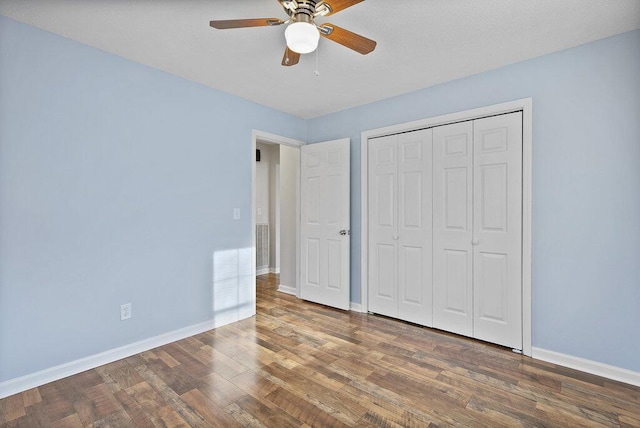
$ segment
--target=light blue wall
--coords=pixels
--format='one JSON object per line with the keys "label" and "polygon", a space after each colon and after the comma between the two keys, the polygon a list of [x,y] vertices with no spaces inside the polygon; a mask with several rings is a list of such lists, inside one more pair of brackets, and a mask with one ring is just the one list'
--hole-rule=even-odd
{"label": "light blue wall", "polygon": [[352,301],[360,303],[360,191],[360,131],[533,96],[533,346],[634,370],[640,371],[640,195],[640,31],[634,31],[564,51],[364,106],[309,120],[309,142],[316,142],[345,137],[352,138]]}
{"label": "light blue wall", "polygon": [[[250,246],[250,136],[253,128],[297,139],[319,141],[345,137],[352,138],[352,301],[360,301],[360,131],[531,96],[534,100],[534,167],[533,340],[534,346],[640,371],[640,268],[640,30],[540,58],[339,113],[305,121],[0,17],[0,382],[203,321],[216,319],[215,309],[237,310],[238,290],[247,293],[249,264],[243,251]],[[133,302],[133,320],[119,322],[119,304]],[[212,275],[229,295],[229,302],[213,298]],[[242,220],[232,221],[232,209],[242,208]],[[219,261],[214,272],[211,258]]]}
{"label": "light blue wall", "polygon": [[[229,311],[238,311],[238,290],[250,293],[250,259],[245,251],[251,244],[250,212],[251,194],[251,129],[255,129],[304,140],[307,130],[305,121],[10,20],[0,16],[0,382],[200,322],[227,316]],[[133,303],[133,318],[123,323],[119,319],[120,303]],[[216,276],[224,296],[213,303],[212,274]],[[234,207],[241,208],[242,220],[232,221]],[[214,253],[218,264],[216,272],[211,272]]]}

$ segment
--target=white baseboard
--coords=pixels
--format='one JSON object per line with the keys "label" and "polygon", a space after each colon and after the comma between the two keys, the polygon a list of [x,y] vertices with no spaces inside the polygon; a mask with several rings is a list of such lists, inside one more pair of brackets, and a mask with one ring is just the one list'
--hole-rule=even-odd
{"label": "white baseboard", "polygon": [[269,272],[275,274],[280,274],[280,269],[278,268],[271,268],[270,267]]}
{"label": "white baseboard", "polygon": [[350,310],[355,312],[359,312],[361,313],[363,312],[361,304],[357,303],[350,302]]}
{"label": "white baseboard", "polygon": [[267,266],[263,266],[265,267],[260,267],[256,268],[256,275],[262,275],[270,273],[270,268]]}
{"label": "white baseboard", "polygon": [[541,360],[555,364],[578,370],[636,386],[640,386],[640,372],[633,371],[573,356],[560,353],[539,348],[532,347],[532,357]]}
{"label": "white baseboard", "polygon": [[52,367],[17,378],[0,383],[0,399],[85,371],[134,355],[150,350],[157,347],[183,339],[252,316],[248,312],[235,319],[228,319],[216,321],[211,320],[162,334],[100,353]]}
{"label": "white baseboard", "polygon": [[292,295],[296,296],[296,289],[297,288],[288,286],[281,284],[278,287],[278,291],[281,292]]}

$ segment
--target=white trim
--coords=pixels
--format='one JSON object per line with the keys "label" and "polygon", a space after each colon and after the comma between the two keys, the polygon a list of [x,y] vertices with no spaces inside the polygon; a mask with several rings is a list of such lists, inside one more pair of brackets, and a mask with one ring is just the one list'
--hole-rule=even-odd
{"label": "white trim", "polygon": [[218,324],[213,320],[204,322],[169,332],[86,357],[72,361],[0,383],[0,399],[85,371],[147,351],[158,347],[220,327],[230,322],[223,322]]}
{"label": "white trim", "polygon": [[532,253],[531,249],[532,241],[532,145],[533,141],[532,132],[532,97],[508,102],[419,120],[371,130],[363,131],[361,135],[361,291],[361,300],[362,312],[368,312],[368,209],[368,139],[394,134],[433,127],[456,122],[476,119],[489,116],[517,111],[523,111],[523,196],[522,242],[523,254],[522,266],[523,308],[522,314],[523,340],[523,354],[530,356],[532,352],[531,339],[531,297]]}
{"label": "white trim", "polygon": [[280,273],[280,269],[273,268],[269,268],[269,273],[278,274]]}
{"label": "white trim", "polygon": [[362,306],[361,304],[350,302],[350,311],[359,312],[359,313],[363,313]]}
{"label": "white trim", "polygon": [[264,266],[266,267],[263,267],[256,269],[256,275],[262,275],[270,273],[270,269],[268,266]]}
{"label": "white trim", "polygon": [[520,100],[522,104],[523,137],[522,192],[522,327],[523,355],[532,356],[532,208],[533,195],[532,189],[533,147],[533,125],[532,98]]}
{"label": "white trim", "polygon": [[[305,142],[298,140],[258,130],[254,129],[252,132],[252,138],[255,143],[257,139],[261,142],[285,145],[293,147],[300,147],[307,144]],[[254,151],[254,157],[255,155],[255,149]]]}
{"label": "white trim", "polygon": [[578,370],[599,376],[637,386],[640,386],[640,373],[626,369],[594,361],[535,347],[532,347],[532,357],[540,360]]}
{"label": "white trim", "polygon": [[296,297],[300,298],[301,294],[300,287],[302,273],[300,267],[301,263],[300,259],[301,255],[301,184],[302,150],[299,150],[299,162],[296,169],[296,245],[296,274],[295,279]]}
{"label": "white trim", "polygon": [[360,209],[361,213],[360,231],[361,239],[361,269],[360,280],[361,284],[360,303],[362,312],[367,313],[368,311],[368,230],[368,140],[373,137],[369,133],[374,131],[365,131],[361,133],[361,148],[360,152],[361,164],[361,184],[360,188],[361,200],[361,205]]}
{"label": "white trim", "polygon": [[[255,214],[256,198],[255,180],[256,178],[256,146],[258,141],[267,143],[284,145],[298,148],[306,144],[305,142],[298,140],[273,134],[263,131],[252,129],[251,156],[251,204],[250,208],[251,212],[252,242],[252,283],[252,290],[254,314],[256,311],[256,240],[255,232],[256,228],[256,212]],[[299,212],[299,206],[300,196],[298,183],[296,196],[298,201],[297,207],[296,226],[296,245],[298,245],[300,235]],[[298,279],[299,251],[296,251],[296,280],[295,289],[299,291]]]}
{"label": "white trim", "polygon": [[297,291],[296,288],[280,284],[278,287],[277,291],[287,294],[293,295],[295,296],[297,295]]}

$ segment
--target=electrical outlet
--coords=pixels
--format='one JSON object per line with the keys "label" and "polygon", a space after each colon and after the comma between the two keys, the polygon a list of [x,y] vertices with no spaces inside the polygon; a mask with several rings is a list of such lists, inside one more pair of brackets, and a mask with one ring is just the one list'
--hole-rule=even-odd
{"label": "electrical outlet", "polygon": [[121,305],[120,309],[121,319],[122,320],[130,319],[132,316],[132,307],[131,303],[129,303]]}
{"label": "electrical outlet", "polygon": [[235,220],[239,220],[240,218],[240,210],[239,208],[235,208],[233,212],[233,219]]}

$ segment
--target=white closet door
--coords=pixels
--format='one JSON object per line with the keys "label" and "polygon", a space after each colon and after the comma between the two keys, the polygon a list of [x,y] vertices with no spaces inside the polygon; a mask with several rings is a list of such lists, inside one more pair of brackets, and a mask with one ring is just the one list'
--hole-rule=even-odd
{"label": "white closet door", "polygon": [[473,221],[473,122],[464,122],[433,128],[433,162],[434,167],[433,204],[433,327],[468,336],[473,336],[473,259],[472,255]]}
{"label": "white closet door", "polygon": [[369,142],[369,280],[370,286],[369,311],[428,326],[432,325],[432,229],[432,130],[423,130],[403,134],[374,139]]}
{"label": "white closet door", "polygon": [[522,187],[522,112],[474,120],[474,239],[474,337],[513,348],[522,349],[522,290],[521,271]]}
{"label": "white closet door", "polygon": [[397,136],[389,136],[369,140],[368,168],[369,180],[369,285],[370,289],[369,298],[369,311],[392,317],[398,317],[398,289],[397,270],[398,248],[397,229],[397,195],[398,191],[397,176],[398,161],[397,156]]}
{"label": "white closet door", "polygon": [[397,233],[399,245],[398,252],[398,317],[403,320],[428,326],[432,326],[432,129],[427,129],[398,135],[398,228]]}

